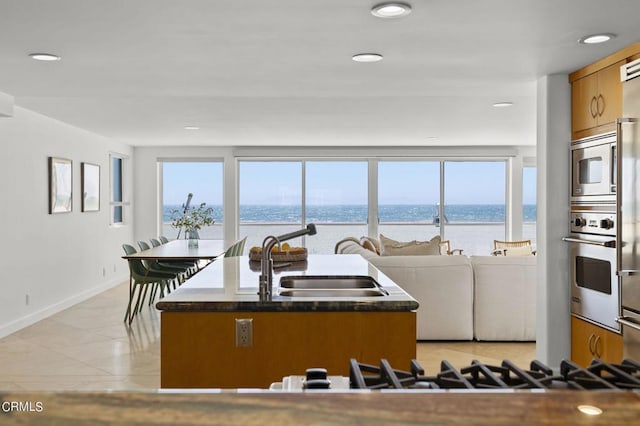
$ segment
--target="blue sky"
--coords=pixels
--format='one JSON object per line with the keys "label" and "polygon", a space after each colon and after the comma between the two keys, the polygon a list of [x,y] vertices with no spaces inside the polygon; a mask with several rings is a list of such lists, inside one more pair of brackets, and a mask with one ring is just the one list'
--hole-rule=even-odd
{"label": "blue sky", "polygon": [[[367,204],[367,161],[308,161],[306,165],[307,204]],[[300,162],[290,161],[259,162],[241,161],[240,166],[240,204],[298,204],[301,199],[301,180],[302,166]],[[379,204],[435,204],[439,199],[439,162],[381,161],[379,165]],[[505,162],[461,162],[451,161],[445,163],[445,200],[447,204],[505,204],[504,178]],[[163,166],[164,185],[163,190],[164,204],[183,204],[189,192],[194,194],[193,203],[222,204],[222,187],[223,171],[221,162],[199,162],[179,163],[165,162]],[[524,204],[535,204],[535,168],[526,168],[524,175]]]}
{"label": "blue sky", "polygon": [[185,163],[163,162],[163,203],[166,205],[182,205],[186,201],[188,193],[194,193],[192,203],[198,203],[205,202],[212,205],[222,205],[222,193],[223,167],[221,162],[193,162]]}

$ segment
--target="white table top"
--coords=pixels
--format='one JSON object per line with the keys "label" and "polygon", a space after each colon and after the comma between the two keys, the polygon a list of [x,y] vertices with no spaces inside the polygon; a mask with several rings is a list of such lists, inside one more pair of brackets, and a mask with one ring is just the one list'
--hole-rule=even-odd
{"label": "white table top", "polygon": [[224,240],[198,240],[198,247],[189,247],[187,239],[174,240],[162,245],[130,255],[123,256],[124,259],[146,259],[169,260],[190,260],[213,259],[224,254],[225,250]]}

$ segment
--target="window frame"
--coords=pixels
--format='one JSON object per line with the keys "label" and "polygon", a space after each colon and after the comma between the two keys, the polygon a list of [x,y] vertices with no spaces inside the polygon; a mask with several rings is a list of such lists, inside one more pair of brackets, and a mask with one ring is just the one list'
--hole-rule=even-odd
{"label": "window frame", "polygon": [[156,226],[158,235],[163,235],[163,218],[164,196],[164,163],[219,163],[222,168],[221,172],[222,220],[215,223],[214,226],[218,225],[223,227],[223,235],[226,221],[226,211],[225,200],[226,194],[225,181],[226,177],[225,164],[225,159],[220,157],[213,157],[197,158],[191,157],[187,158],[173,157],[162,157],[156,159],[157,179],[157,186],[158,190],[157,201],[157,210]]}
{"label": "window frame", "polygon": [[[409,154],[410,149],[400,155],[392,154],[387,150],[380,150],[369,155],[361,155],[352,150],[342,152],[329,155],[321,149],[298,150],[291,153],[286,150],[277,150],[273,153],[262,150],[238,150],[234,153],[235,173],[235,198],[236,216],[232,231],[239,234],[241,225],[239,216],[240,204],[240,163],[245,162],[279,162],[283,161],[300,162],[302,166],[301,180],[302,190],[301,204],[303,225],[307,224],[306,209],[306,182],[305,171],[307,162],[327,161],[332,162],[342,161],[346,162],[359,161],[368,162],[368,210],[367,225],[368,235],[378,236],[379,232],[378,207],[378,167],[380,162],[386,161],[399,162],[403,161],[416,162],[438,162],[440,167],[440,205],[444,207],[444,165],[448,162],[487,162],[500,163],[504,165],[505,221],[499,223],[504,226],[504,235],[510,235],[513,227],[518,225],[512,219],[512,207],[508,205],[512,198],[512,192],[523,189],[514,187],[510,170],[515,158],[515,166],[521,166],[523,157],[515,151],[497,152],[488,155],[482,154],[474,155],[473,150],[463,153],[450,153],[438,152],[432,155],[417,152],[413,155]],[[443,237],[446,228],[441,226],[440,232]]]}
{"label": "window frame", "polygon": [[[128,192],[125,180],[127,177],[126,167],[130,158],[126,155],[114,152],[110,152],[109,155],[109,169],[110,173],[109,186],[109,225],[115,227],[127,226],[129,219],[129,212],[127,207],[131,205],[128,199]],[[118,181],[120,200],[115,200],[116,194],[116,171],[114,163],[116,159],[120,162]],[[116,221],[116,216],[115,212],[117,207],[121,208],[121,221]]]}

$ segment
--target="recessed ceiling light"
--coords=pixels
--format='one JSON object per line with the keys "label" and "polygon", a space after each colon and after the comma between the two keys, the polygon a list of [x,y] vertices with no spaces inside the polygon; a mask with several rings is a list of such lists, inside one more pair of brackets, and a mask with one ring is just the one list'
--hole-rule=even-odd
{"label": "recessed ceiling light", "polygon": [[57,61],[61,60],[61,57],[53,54],[45,53],[32,53],[28,56],[35,60],[44,61]]}
{"label": "recessed ceiling light", "polygon": [[579,43],[584,44],[594,44],[603,43],[615,38],[615,35],[610,33],[604,33],[600,34],[595,34],[587,36],[584,37],[579,40]]}
{"label": "recessed ceiling light", "polygon": [[184,129],[187,130],[198,130],[201,128],[197,126],[184,126]]}
{"label": "recessed ceiling light", "polygon": [[405,16],[411,13],[411,7],[408,3],[391,2],[378,4],[371,9],[371,13],[375,16],[381,18],[397,18]]}
{"label": "recessed ceiling light", "polygon": [[357,62],[377,62],[382,60],[383,56],[379,54],[373,53],[360,53],[362,54],[357,54],[353,56],[352,55],[352,60],[356,61]]}
{"label": "recessed ceiling light", "polygon": [[513,102],[503,101],[505,102],[497,102],[492,105],[494,107],[509,107],[513,106]]}
{"label": "recessed ceiling light", "polygon": [[576,408],[584,414],[592,416],[601,415],[604,411],[598,407],[590,405],[580,405]]}

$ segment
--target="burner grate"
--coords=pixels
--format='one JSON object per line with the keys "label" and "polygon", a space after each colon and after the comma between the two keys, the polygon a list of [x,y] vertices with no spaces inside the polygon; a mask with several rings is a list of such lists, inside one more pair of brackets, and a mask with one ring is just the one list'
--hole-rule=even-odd
{"label": "burner grate", "polygon": [[589,367],[583,368],[570,361],[564,360],[561,364],[561,373],[571,389],[578,389],[582,390],[591,389],[640,389],[640,364],[632,360],[625,359],[619,364],[612,364],[603,362],[600,360],[593,360]]}
{"label": "burner grate", "polygon": [[520,368],[508,360],[504,360],[500,366],[488,365],[474,359],[469,366],[457,370],[446,360],[441,361],[440,370],[435,376],[426,376],[423,369],[417,360],[411,360],[409,371],[393,369],[386,359],[382,359],[379,366],[358,363],[355,359],[350,359],[350,387],[357,389],[491,389],[576,389],[580,390],[601,389],[618,389],[623,390],[640,389],[640,364],[631,360],[624,360],[619,364],[606,363],[595,359],[589,367],[583,368],[570,361],[562,361],[559,375],[554,374],[551,368],[536,360],[532,361],[528,370]]}

